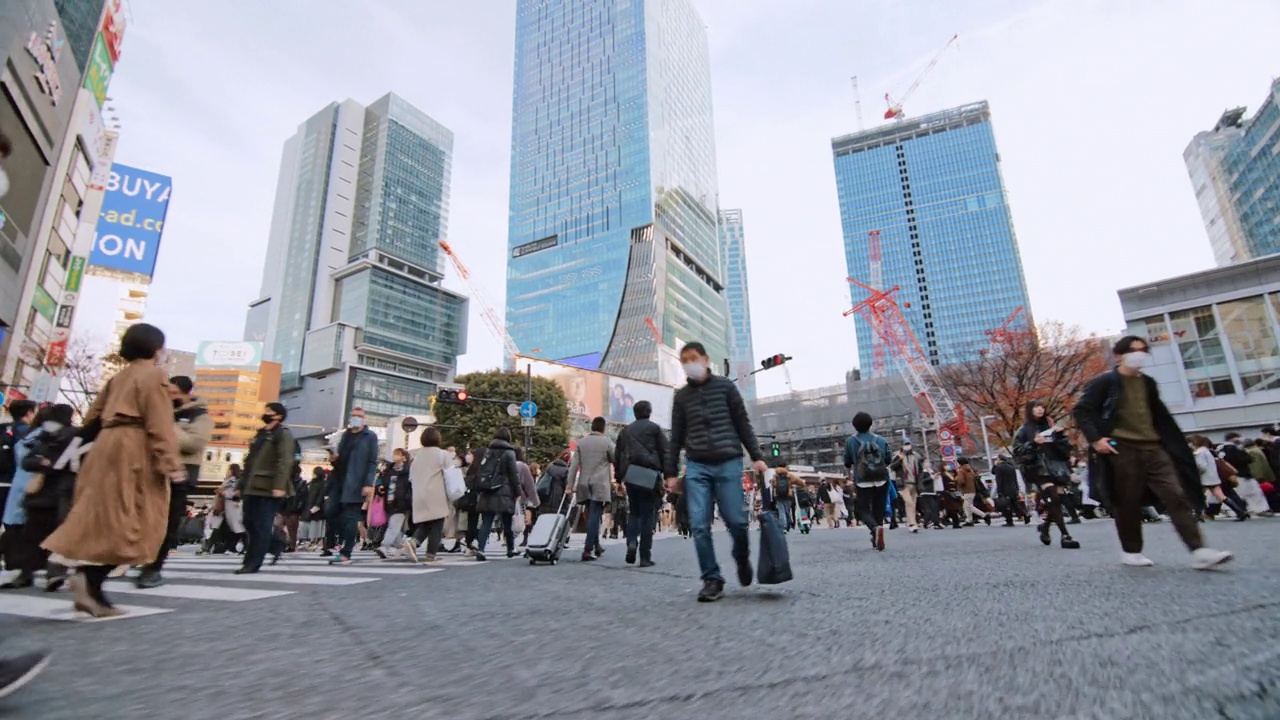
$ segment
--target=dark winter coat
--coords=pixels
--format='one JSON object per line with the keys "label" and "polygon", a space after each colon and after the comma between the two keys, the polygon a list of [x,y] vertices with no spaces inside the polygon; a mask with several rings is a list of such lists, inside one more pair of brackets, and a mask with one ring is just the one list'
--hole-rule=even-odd
{"label": "dark winter coat", "polygon": [[[1172,461],[1188,501],[1196,509],[1203,509],[1204,494],[1195,460],[1182,432],[1159,395],[1156,380],[1144,375],[1151,414],[1161,445]],[[1102,438],[1109,437],[1114,430],[1118,419],[1118,406],[1121,395],[1121,379],[1118,371],[1113,370],[1096,377],[1087,385],[1075,407],[1073,415],[1077,425],[1090,445]],[[1089,453],[1089,485],[1090,497],[1107,508],[1111,507],[1111,460],[1109,456],[1100,456],[1090,446]]]}
{"label": "dark winter coat", "polygon": [[[313,475],[312,480],[307,484],[306,501],[301,513],[301,521],[324,520],[324,505],[326,478],[324,475],[317,477]],[[318,512],[312,513],[312,508],[318,508]]]}
{"label": "dark winter coat", "polygon": [[741,395],[733,381],[723,377],[711,375],[703,382],[689,382],[675,393],[672,415],[671,437],[665,465],[665,476],[672,477],[677,475],[681,450],[689,461],[708,464],[716,464],[743,457],[743,447],[753,461],[764,460]]}
{"label": "dark winter coat", "polygon": [[569,466],[563,459],[557,458],[544,471],[544,477],[549,477],[548,488],[544,497],[540,495],[539,512],[558,512],[566,490]]}
{"label": "dark winter coat", "polygon": [[385,498],[387,514],[410,513],[412,504],[409,476],[409,464],[405,465],[399,469],[395,468],[394,464],[388,464],[379,475],[374,495]]}
{"label": "dark winter coat", "polygon": [[[477,490],[477,512],[514,514],[515,510],[515,499],[520,496],[520,481],[515,451],[511,443],[501,440],[495,439],[486,450],[480,471],[472,478],[468,478],[471,487]],[[496,472],[503,480],[496,492],[479,492],[476,486],[480,478],[488,476]]]}
{"label": "dark winter coat", "polygon": [[650,419],[640,419],[630,424],[618,434],[615,451],[616,476],[620,481],[625,479],[628,467],[632,465],[653,470],[656,484],[657,474],[661,472],[667,452],[667,441],[662,429]]}
{"label": "dark winter coat", "polygon": [[1036,443],[1035,438],[1052,427],[1047,417],[1038,421],[1026,422],[1020,427],[1013,440],[1013,452],[1020,465],[1025,478],[1038,484],[1053,482],[1061,484],[1068,482],[1071,473],[1070,469],[1071,443],[1064,433],[1055,431],[1050,441],[1043,443]]}
{"label": "dark winter coat", "polygon": [[992,469],[997,494],[1002,497],[1015,498],[1021,495],[1017,476],[1017,470],[1009,462],[999,462]]}
{"label": "dark winter coat", "polygon": [[366,427],[358,432],[345,431],[339,443],[339,454],[330,474],[331,487],[330,504],[333,511],[329,516],[337,517],[335,503],[360,505],[365,502],[364,488],[370,488],[375,484],[378,457],[378,440],[374,432]]}
{"label": "dark winter coat", "polygon": [[80,430],[73,427],[64,427],[57,431],[42,431],[31,450],[22,459],[22,469],[32,472],[42,472],[44,476],[40,492],[26,495],[23,501],[27,510],[60,510],[62,517],[68,509],[74,489],[75,474],[67,469],[57,470],[51,469]]}

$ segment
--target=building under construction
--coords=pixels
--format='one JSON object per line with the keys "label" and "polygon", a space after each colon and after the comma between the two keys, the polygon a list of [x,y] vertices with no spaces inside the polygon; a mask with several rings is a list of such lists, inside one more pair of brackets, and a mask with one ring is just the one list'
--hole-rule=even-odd
{"label": "building under construction", "polygon": [[874,432],[886,437],[895,449],[904,437],[914,436],[919,445],[923,426],[919,408],[904,380],[897,375],[863,380],[856,369],[847,373],[844,384],[761,398],[747,404],[755,432],[766,449],[772,441],[780,444],[780,460],[790,465],[812,467],[815,472],[844,473],[843,452],[846,440],[853,433],[851,421],[855,413],[865,410],[875,418]]}

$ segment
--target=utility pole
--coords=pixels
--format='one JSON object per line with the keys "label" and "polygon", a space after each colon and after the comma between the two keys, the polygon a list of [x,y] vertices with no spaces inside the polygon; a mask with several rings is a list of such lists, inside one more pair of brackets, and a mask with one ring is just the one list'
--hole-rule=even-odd
{"label": "utility pole", "polygon": [[[532,364],[526,365],[526,401],[532,401],[532,379],[531,372]],[[529,462],[528,457],[531,445],[531,427],[525,424],[524,431],[524,445],[526,462]]]}

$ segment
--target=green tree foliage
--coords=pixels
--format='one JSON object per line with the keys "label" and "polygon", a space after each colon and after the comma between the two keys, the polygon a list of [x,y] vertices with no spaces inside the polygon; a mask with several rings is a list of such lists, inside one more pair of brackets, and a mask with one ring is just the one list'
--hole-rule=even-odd
{"label": "green tree foliage", "polygon": [[[509,401],[518,404],[527,397],[526,377],[523,373],[505,372],[495,370],[458,376],[454,382],[464,385],[471,398],[464,404],[437,403],[434,410],[446,446],[455,445],[461,452],[464,447],[486,447],[501,427],[509,428],[516,446],[523,445],[524,433],[520,418],[507,415],[506,403],[480,402],[477,398]],[[545,465],[567,447],[569,426],[566,399],[561,389],[551,380],[533,377],[532,396],[539,410],[531,436],[530,461]]]}

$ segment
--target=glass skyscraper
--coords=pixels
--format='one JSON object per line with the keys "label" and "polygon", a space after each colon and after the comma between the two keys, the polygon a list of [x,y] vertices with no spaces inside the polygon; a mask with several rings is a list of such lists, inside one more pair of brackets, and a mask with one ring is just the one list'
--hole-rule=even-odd
{"label": "glass skyscraper", "polygon": [[[984,101],[835,138],[832,142],[848,275],[867,284],[871,280],[870,232],[880,233],[882,289],[900,287],[896,297],[909,325],[933,365],[971,359],[989,341],[984,331],[997,328],[1020,306],[1031,317],[1023,270],[1001,173],[988,104]],[[858,316],[856,328],[860,367],[864,377],[874,374],[872,329]],[[862,291],[852,285],[854,303],[862,300]]]}
{"label": "glass skyscraper", "polygon": [[365,107],[351,100],[332,104],[302,124],[285,146],[260,297],[248,310],[245,339],[263,341],[265,358],[282,364],[281,399],[290,409],[290,423],[335,429],[353,406],[364,407],[372,426],[396,415],[425,413],[437,383],[450,381],[455,373],[457,356],[465,352],[467,299],[444,288],[439,242],[446,235],[453,138],[451,132],[392,93]]}
{"label": "glass skyscraper", "polygon": [[725,275],[726,295],[730,317],[730,377],[738,380],[740,388],[745,399],[753,401],[756,397],[755,377],[751,373],[756,369],[752,339],[747,270],[742,213],[740,209],[721,210],[719,216],[721,259]]}
{"label": "glass skyscraper", "polygon": [[1280,132],[1275,131],[1280,124],[1280,78],[1273,81],[1266,98],[1252,118],[1245,119],[1245,108],[1235,108],[1224,113],[1211,131],[1197,133],[1184,152],[1184,158],[1217,264],[1223,266],[1280,252],[1280,154]]}
{"label": "glass skyscraper", "polygon": [[695,340],[704,342],[717,366],[728,356],[728,320],[717,230],[717,187],[708,46],[705,28],[690,0],[519,0],[516,33],[506,322],[520,351],[578,366],[643,380],[675,382],[670,358],[677,344]]}

